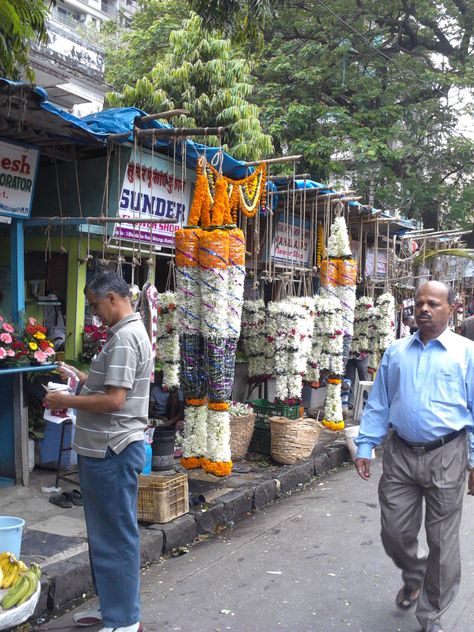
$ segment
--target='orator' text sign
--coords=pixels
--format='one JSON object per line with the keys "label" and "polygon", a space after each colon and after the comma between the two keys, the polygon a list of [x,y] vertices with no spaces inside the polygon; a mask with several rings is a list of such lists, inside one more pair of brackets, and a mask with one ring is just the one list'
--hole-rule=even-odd
{"label": "'orator' text sign", "polygon": [[29,147],[4,142],[0,140],[0,215],[19,218],[26,218],[30,217],[32,199],[38,163],[39,150]]}

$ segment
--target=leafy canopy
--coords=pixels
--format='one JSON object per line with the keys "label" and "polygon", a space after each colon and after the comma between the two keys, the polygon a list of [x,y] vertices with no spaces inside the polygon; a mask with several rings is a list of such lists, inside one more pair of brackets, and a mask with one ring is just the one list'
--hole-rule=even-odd
{"label": "leafy canopy", "polygon": [[[225,149],[238,159],[257,159],[272,152],[271,137],[263,132],[260,124],[258,107],[249,101],[253,88],[251,80],[251,63],[236,52],[230,40],[221,38],[217,33],[204,31],[200,17],[192,13],[179,30],[171,31],[167,48],[164,54],[157,51],[154,55],[154,64],[150,71],[135,81],[134,85],[126,85],[118,92],[107,94],[107,104],[113,106],[137,106],[149,112],[157,112],[180,107],[189,111],[191,115],[172,121],[177,125],[206,127],[227,126]],[[209,144],[219,142],[214,138],[208,138],[204,141]]]}
{"label": "leafy canopy", "polygon": [[444,225],[450,222],[472,223],[474,155],[472,137],[459,130],[464,116],[467,129],[472,126],[472,114],[465,105],[472,97],[474,85],[474,5],[466,0],[376,0],[294,0],[214,0],[208,1],[192,0],[205,23],[223,27],[232,35],[241,33],[249,22],[262,31],[265,43],[254,71],[259,80],[256,97],[261,109],[264,128],[273,135],[277,152],[304,153],[304,164],[300,166],[322,180],[342,171],[351,174],[357,189],[366,197],[372,184],[376,192],[376,204],[399,209],[410,216],[423,217],[426,225]]}
{"label": "leafy canopy", "polygon": [[34,75],[28,60],[28,54],[31,43],[35,41],[47,42],[47,35],[45,25],[45,20],[48,14],[47,4],[41,0],[0,0],[0,76],[14,80],[20,79],[22,71],[26,72],[27,77],[32,80]]}

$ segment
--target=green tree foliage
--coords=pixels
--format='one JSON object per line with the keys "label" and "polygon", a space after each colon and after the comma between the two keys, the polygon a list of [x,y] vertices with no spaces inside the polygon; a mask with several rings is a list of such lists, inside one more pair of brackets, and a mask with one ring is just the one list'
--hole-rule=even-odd
{"label": "green tree foliage", "polygon": [[[264,128],[273,134],[277,152],[304,153],[306,167],[321,180],[347,169],[353,172],[357,189],[367,196],[370,183],[375,184],[376,204],[399,209],[410,216],[424,217],[425,225],[446,225],[450,222],[472,222],[474,156],[472,138],[460,131],[460,118],[468,113],[460,101],[472,98],[474,83],[474,4],[466,0],[366,0],[276,0],[272,2],[247,0],[202,2],[193,0],[196,8],[207,23],[223,26],[231,33],[237,33],[245,27],[237,24],[242,17],[263,29],[265,45],[255,71],[259,79],[257,98],[261,105]],[[271,19],[261,20],[267,10],[273,11]],[[472,126],[472,118],[464,127]]]}
{"label": "green tree foliage", "polygon": [[0,0],[0,76],[15,80],[20,78],[22,72],[26,73],[27,77],[32,81],[33,75],[28,59],[28,53],[31,43],[35,41],[47,42],[47,35],[45,27],[45,20],[48,14],[48,5],[42,0]]}
{"label": "green tree foliage", "polygon": [[[107,104],[113,106],[137,106],[149,112],[156,112],[180,107],[188,110],[190,115],[173,122],[178,125],[206,127],[227,126],[225,148],[237,159],[257,159],[272,152],[271,137],[263,132],[260,125],[258,107],[248,101],[253,89],[251,81],[251,63],[237,53],[230,40],[222,38],[217,34],[203,30],[201,18],[192,13],[190,18],[184,21],[181,29],[170,32],[168,52],[155,55],[155,63],[151,71],[131,85],[124,86],[120,93],[107,94]],[[206,138],[208,144],[217,143],[218,139]]]}
{"label": "green tree foliage", "polygon": [[111,21],[106,24],[99,35],[100,41],[106,52],[106,80],[119,92],[128,84],[134,83],[149,73],[159,58],[163,57],[168,52],[170,33],[180,27],[183,20],[189,17],[190,11],[185,0],[147,0],[139,3],[141,9],[133,16],[130,28],[126,29]]}

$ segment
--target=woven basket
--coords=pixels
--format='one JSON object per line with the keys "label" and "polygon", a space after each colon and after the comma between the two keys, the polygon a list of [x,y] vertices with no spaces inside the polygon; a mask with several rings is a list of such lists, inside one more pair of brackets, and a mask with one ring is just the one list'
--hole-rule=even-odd
{"label": "woven basket", "polygon": [[240,416],[230,416],[230,431],[231,435],[230,439],[231,455],[232,460],[236,461],[244,458],[248,450],[251,439],[254,431],[255,419],[255,413],[249,413],[248,415]]}
{"label": "woven basket", "polygon": [[309,418],[302,418],[295,420],[288,419],[280,416],[270,417],[271,441],[271,455],[275,461],[284,464],[292,464],[298,461],[309,457],[313,450],[321,430],[321,424],[316,420]]}

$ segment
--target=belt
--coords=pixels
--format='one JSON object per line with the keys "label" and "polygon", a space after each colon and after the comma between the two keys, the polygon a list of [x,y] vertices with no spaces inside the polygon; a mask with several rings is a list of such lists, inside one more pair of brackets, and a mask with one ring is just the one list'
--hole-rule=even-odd
{"label": "belt", "polygon": [[463,429],[450,433],[439,438],[433,441],[426,443],[416,443],[410,442],[401,437],[398,433],[395,433],[399,440],[410,449],[419,454],[422,454],[430,452],[443,446],[450,442],[460,435],[465,433],[464,427]]}

